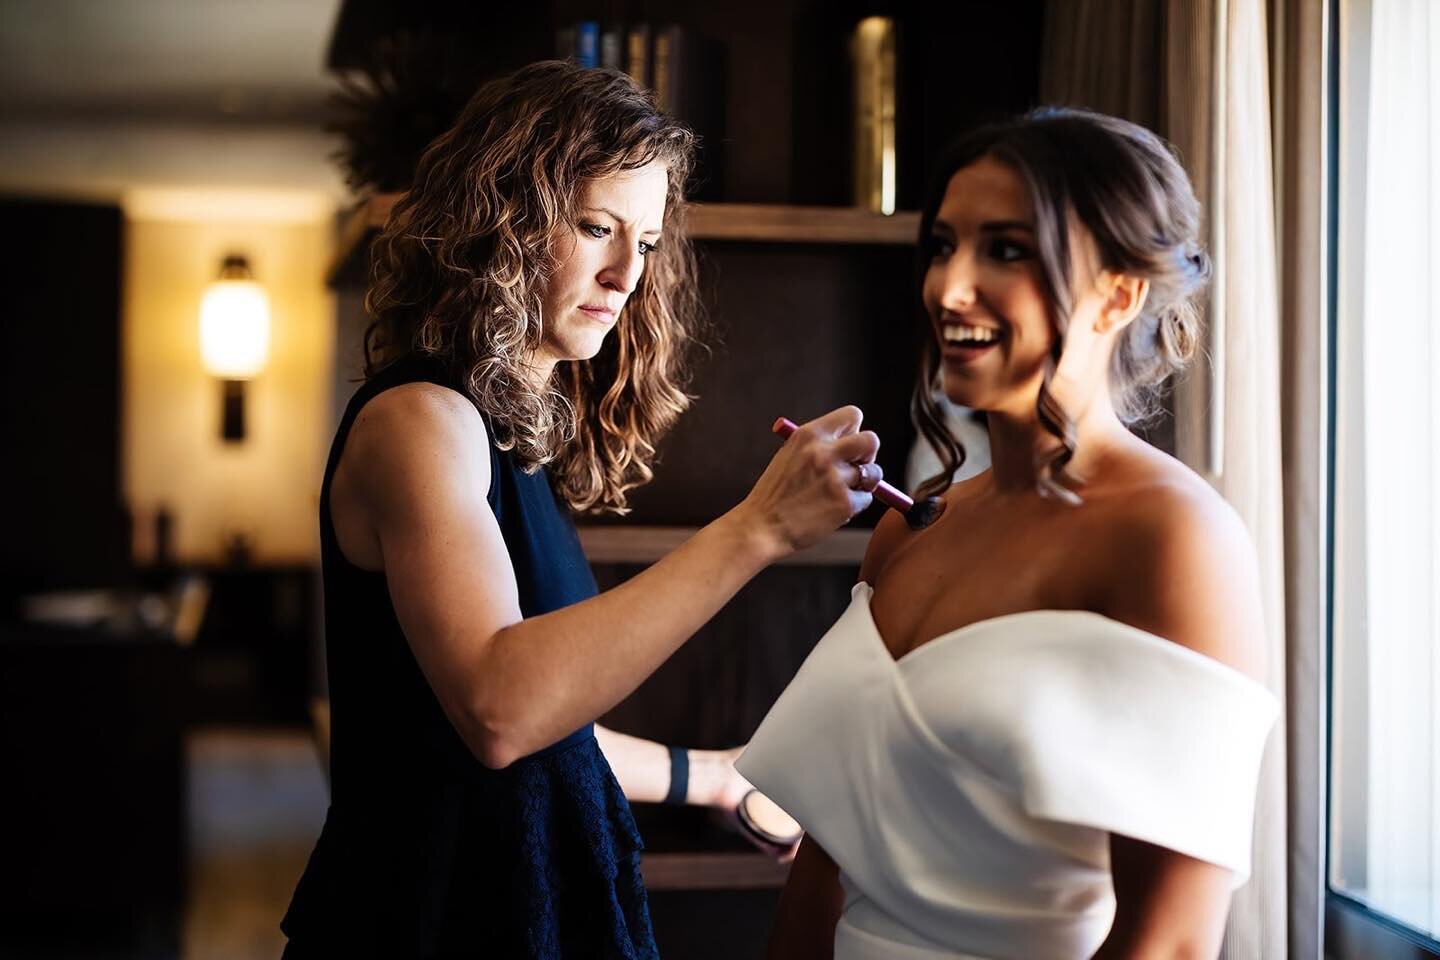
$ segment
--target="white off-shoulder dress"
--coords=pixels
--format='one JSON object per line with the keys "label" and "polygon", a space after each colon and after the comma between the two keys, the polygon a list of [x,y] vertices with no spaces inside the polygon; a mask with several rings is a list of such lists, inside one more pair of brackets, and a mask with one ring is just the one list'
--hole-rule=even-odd
{"label": "white off-shoulder dress", "polygon": [[1238,887],[1249,875],[1255,793],[1263,747],[1279,706],[1262,684],[1218,661],[1144,631],[1085,611],[1031,611],[981,621],[935,638],[896,661],[884,644],[870,612],[871,586],[858,583],[849,608],[818,643],[736,764],[741,773],[794,816],[839,866],[846,901],[835,935],[836,960],[933,960],[939,958],[1074,960],[1090,957],[1107,935],[1115,912],[1107,843],[1110,832],[1136,838],[1227,868]]}

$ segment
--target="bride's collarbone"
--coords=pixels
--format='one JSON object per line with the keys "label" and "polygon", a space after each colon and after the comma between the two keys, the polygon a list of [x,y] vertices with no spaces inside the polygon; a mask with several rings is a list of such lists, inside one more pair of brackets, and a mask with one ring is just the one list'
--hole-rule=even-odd
{"label": "bride's collarbone", "polygon": [[1077,523],[1075,518],[1049,518],[1041,522],[1005,511],[990,515],[967,516],[963,508],[950,518],[954,522],[942,537],[917,537],[894,551],[874,579],[871,612],[877,630],[897,660],[935,638],[977,623],[1012,614],[1052,609],[1092,609],[1097,595],[1096,576],[1102,577],[1104,546],[1089,523]]}

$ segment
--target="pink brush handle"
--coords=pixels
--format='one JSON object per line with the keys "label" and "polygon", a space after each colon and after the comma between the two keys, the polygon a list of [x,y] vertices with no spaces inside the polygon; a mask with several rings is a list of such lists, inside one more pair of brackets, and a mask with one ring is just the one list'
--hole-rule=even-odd
{"label": "pink brush handle", "polygon": [[[882,480],[873,491],[873,495],[887,505],[903,514],[908,514],[914,505],[914,500],[901,491]],[[798,428],[794,422],[782,416],[778,418],[772,427],[772,432],[784,438],[788,439]]]}

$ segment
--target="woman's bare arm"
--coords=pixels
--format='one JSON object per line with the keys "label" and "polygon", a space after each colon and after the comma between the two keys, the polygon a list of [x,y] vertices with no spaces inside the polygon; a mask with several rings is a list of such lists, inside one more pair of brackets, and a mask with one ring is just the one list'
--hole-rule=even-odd
{"label": "woman's bare arm", "polygon": [[489,441],[478,413],[460,394],[427,384],[414,384],[386,391],[366,405],[353,426],[340,465],[357,506],[373,532],[397,617],[420,665],[453,725],[484,764],[499,768],[548,745],[605,712],[635,688],[763,567],[789,552],[816,542],[867,505],[871,496],[852,490],[856,461],[873,460],[879,442],[871,432],[859,432],[860,410],[845,407],[807,425],[784,445],[745,500],[643,573],[593,598],[541,616],[522,619],[514,575],[499,527],[486,499],[489,483]]}
{"label": "woman's bare arm", "polygon": [[[670,788],[671,760],[668,745],[622,733],[597,725],[594,732],[605,757],[628,799],[635,802],[660,802],[666,799]],[[749,784],[734,770],[733,761],[738,751],[689,749],[688,786],[685,799],[686,804],[729,809],[733,809]]]}

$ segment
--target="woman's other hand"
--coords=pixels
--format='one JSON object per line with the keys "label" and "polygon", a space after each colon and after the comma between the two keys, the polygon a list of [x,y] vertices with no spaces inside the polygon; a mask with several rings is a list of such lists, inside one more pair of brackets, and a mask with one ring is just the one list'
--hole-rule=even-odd
{"label": "woman's other hand", "polygon": [[775,858],[779,863],[788,863],[793,860],[800,842],[798,838],[792,844],[778,845],[769,842],[743,826],[738,813],[739,804],[754,790],[753,785],[736,770],[734,764],[745,748],[738,747],[727,750],[691,752],[697,784],[702,794],[694,800],[714,809],[728,828],[743,836],[759,849]]}

